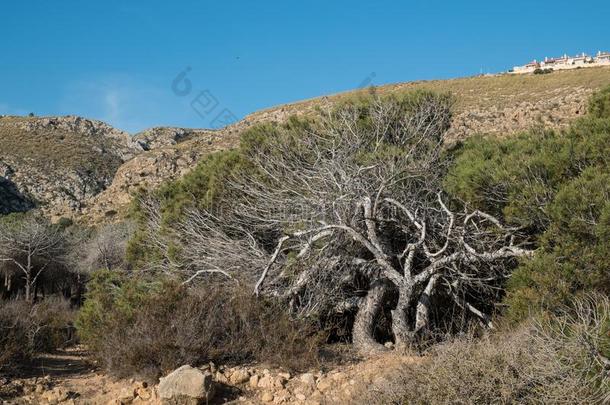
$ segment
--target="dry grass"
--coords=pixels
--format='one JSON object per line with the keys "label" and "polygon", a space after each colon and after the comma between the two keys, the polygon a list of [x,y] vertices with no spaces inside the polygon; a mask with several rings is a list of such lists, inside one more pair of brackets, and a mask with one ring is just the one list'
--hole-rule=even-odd
{"label": "dry grass", "polygon": [[75,311],[71,310],[68,302],[62,299],[52,297],[35,304],[21,300],[5,301],[0,301],[0,369],[11,366],[21,361],[31,359],[37,352],[48,352],[71,343],[73,338],[73,331],[72,322],[75,316]]}
{"label": "dry grass", "polygon": [[608,331],[610,324],[610,300],[604,296],[593,296],[576,302],[575,307],[556,319],[523,325],[518,329],[490,335],[480,339],[466,337],[432,348],[424,362],[406,366],[379,384],[367,394],[367,403],[382,404],[564,404],[601,404],[610,401],[610,380],[603,353],[607,354],[609,340]]}
{"label": "dry grass", "polygon": [[318,364],[320,339],[308,325],[291,320],[283,309],[276,304],[264,301],[237,287],[208,286],[201,290],[191,292],[171,282],[155,292],[147,293],[135,303],[127,305],[124,298],[102,305],[90,294],[79,319],[79,333],[94,355],[112,374],[123,376],[136,375],[146,377],[157,377],[185,364],[198,365],[213,361],[225,364],[258,361],[297,370]]}
{"label": "dry grass", "polygon": [[[580,89],[591,91],[600,89],[610,83],[610,67],[598,67],[584,69],[557,71],[547,75],[507,75],[480,76],[443,80],[417,81],[379,86],[375,90],[380,94],[413,90],[429,90],[437,92],[452,92],[456,97],[456,113],[472,109],[483,109],[493,106],[499,109],[506,106],[514,106],[521,102],[535,102],[551,96],[567,96]],[[282,105],[260,111],[247,116],[248,121],[254,122],[259,121],[262,117],[281,111],[287,115],[311,111],[317,106],[330,102],[339,101],[370,91],[366,89],[346,92],[325,97],[320,97],[290,104]]]}
{"label": "dry grass", "polygon": [[111,178],[122,163],[116,152],[113,140],[107,139],[102,136],[91,136],[59,130],[48,130],[44,129],[30,130],[21,129],[19,125],[27,122],[40,119],[33,117],[18,117],[6,116],[0,118],[0,160],[4,160],[11,164],[18,163],[47,172],[52,169],[67,169],[78,170],[90,174],[98,174],[96,177]]}

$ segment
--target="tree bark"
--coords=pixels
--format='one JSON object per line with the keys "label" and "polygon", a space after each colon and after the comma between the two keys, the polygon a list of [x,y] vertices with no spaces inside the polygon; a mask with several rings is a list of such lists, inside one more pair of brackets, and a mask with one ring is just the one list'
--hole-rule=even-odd
{"label": "tree bark", "polygon": [[25,279],[25,300],[29,302],[30,300],[31,302],[31,278],[30,273],[27,273]]}
{"label": "tree bark", "polygon": [[384,279],[373,282],[364,301],[359,308],[354,323],[352,337],[354,346],[363,353],[388,350],[384,346],[375,340],[374,335],[375,322],[380,312],[382,311],[390,289],[389,282]]}
{"label": "tree bark", "polygon": [[392,329],[395,339],[395,346],[398,348],[405,348],[413,341],[413,334],[410,327],[408,318],[409,314],[409,308],[412,297],[413,287],[407,284],[399,285],[399,296],[396,308],[392,312]]}

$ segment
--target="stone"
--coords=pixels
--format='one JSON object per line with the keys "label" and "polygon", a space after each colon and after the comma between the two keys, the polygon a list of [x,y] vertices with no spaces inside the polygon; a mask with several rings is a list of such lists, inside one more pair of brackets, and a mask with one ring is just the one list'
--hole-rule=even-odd
{"label": "stone", "polygon": [[134,390],[126,387],[122,389],[121,390],[117,398],[120,404],[129,404],[133,401],[134,397],[135,399]]}
{"label": "stone", "polygon": [[394,343],[389,341],[384,344],[384,345],[386,348],[391,350],[394,349]]}
{"label": "stone", "polygon": [[147,389],[143,387],[138,387],[135,392],[136,392],[137,397],[142,399],[143,400],[149,400],[152,396],[151,392]]}
{"label": "stone", "polygon": [[265,375],[259,379],[258,384],[257,383],[258,388],[273,388],[274,386],[274,378],[270,375]]}
{"label": "stone", "polygon": [[347,376],[345,373],[341,372],[338,372],[332,375],[332,379],[337,382],[340,381],[344,380],[348,377]]}
{"label": "stone", "polygon": [[319,391],[324,392],[328,390],[332,387],[332,383],[327,379],[320,379],[317,384],[317,388]]}
{"label": "stone", "polygon": [[255,374],[251,376],[249,380],[249,384],[251,388],[257,388],[258,386],[259,380],[259,376]]}
{"label": "stone", "polygon": [[290,392],[286,389],[282,389],[282,390],[275,393],[274,396],[273,402],[276,403],[284,403],[289,401],[291,397],[291,396]]}
{"label": "stone", "polygon": [[268,392],[264,392],[261,396],[261,401],[266,402],[272,402],[274,398],[274,396],[272,393]]}
{"label": "stone", "polygon": [[276,388],[284,388],[285,385],[287,381],[283,376],[279,376],[279,375],[274,378],[273,379],[273,386]]}
{"label": "stone", "polygon": [[299,393],[295,395],[295,398],[301,401],[303,401],[307,398],[306,397],[304,394],[300,393]]}
{"label": "stone", "polygon": [[212,374],[202,371],[185,364],[165,377],[161,378],[157,390],[159,396],[164,403],[171,404],[175,404],[190,403],[195,404],[199,402],[212,400],[214,393],[214,385],[212,379]]}
{"label": "stone", "polygon": [[61,388],[58,387],[46,392],[42,394],[42,398],[48,402],[50,404],[56,404],[67,400],[69,396],[69,392]]}
{"label": "stone", "polygon": [[224,384],[228,384],[229,382],[228,378],[220,371],[216,371],[214,378],[214,380],[220,383]]}
{"label": "stone", "polygon": [[301,383],[302,382],[308,385],[315,385],[316,381],[315,376],[311,373],[305,373],[300,376]]}
{"label": "stone", "polygon": [[281,372],[283,373],[278,373],[278,376],[283,378],[287,380],[290,380],[291,376],[291,374],[287,372]]}
{"label": "stone", "polygon": [[230,383],[234,385],[242,384],[250,380],[250,375],[248,371],[244,369],[238,368],[232,372],[229,378]]}

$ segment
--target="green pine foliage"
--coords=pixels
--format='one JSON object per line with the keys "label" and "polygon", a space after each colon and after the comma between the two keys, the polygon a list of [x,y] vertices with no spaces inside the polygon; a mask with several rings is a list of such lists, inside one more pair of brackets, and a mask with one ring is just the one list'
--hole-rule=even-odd
{"label": "green pine foliage", "polygon": [[470,139],[457,150],[454,164],[445,182],[447,190],[473,206],[501,216],[508,222],[521,227],[535,239],[539,247],[536,256],[519,267],[509,281],[507,299],[509,318],[522,319],[538,309],[555,310],[580,293],[596,290],[606,293],[610,292],[610,258],[610,165],[610,87],[591,97],[589,115],[577,121],[566,131],[550,131],[536,130],[503,140],[481,137]]}

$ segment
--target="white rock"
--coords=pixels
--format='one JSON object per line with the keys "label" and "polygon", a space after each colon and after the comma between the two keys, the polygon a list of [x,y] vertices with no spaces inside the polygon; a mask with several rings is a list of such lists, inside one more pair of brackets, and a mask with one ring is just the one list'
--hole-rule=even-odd
{"label": "white rock", "polygon": [[173,402],[179,401],[186,402],[208,401],[214,396],[214,388],[211,374],[192,367],[188,365],[184,365],[161,379],[158,388],[158,394],[162,400],[169,400]]}
{"label": "white rock", "polygon": [[315,385],[316,381],[315,376],[311,373],[305,373],[300,376],[301,383],[302,382],[308,385]]}

